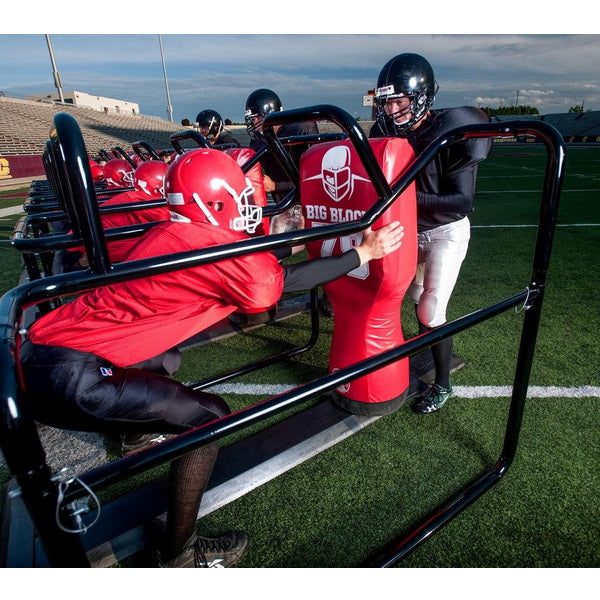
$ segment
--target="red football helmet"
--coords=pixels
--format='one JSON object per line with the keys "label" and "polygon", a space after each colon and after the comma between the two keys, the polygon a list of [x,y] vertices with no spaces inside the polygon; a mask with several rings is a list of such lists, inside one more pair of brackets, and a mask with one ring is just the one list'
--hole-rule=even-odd
{"label": "red football helmet", "polygon": [[116,188],[128,187],[133,185],[133,179],[134,171],[131,165],[126,160],[114,158],[116,159],[109,160],[104,166],[104,178],[109,187]]}
{"label": "red football helmet", "polygon": [[129,158],[134,162],[136,166],[139,166],[144,160],[135,152],[132,152],[128,153]]}
{"label": "red football helmet", "polygon": [[169,168],[165,182],[166,193],[172,220],[185,222],[200,221],[237,231],[244,231],[250,234],[254,233],[262,218],[262,207],[255,205],[253,196],[254,188],[234,159],[222,152],[210,149],[198,149],[187,152],[176,160]]}
{"label": "red football helmet", "polygon": [[100,164],[94,162],[93,164],[90,164],[90,168],[93,181],[97,183],[103,181],[104,177],[104,170],[103,166],[99,165]]}
{"label": "red football helmet", "polygon": [[165,193],[164,186],[165,176],[168,169],[168,165],[164,161],[152,160],[143,162],[135,169],[133,184],[136,189],[149,196],[149,199],[157,199],[164,198]]}

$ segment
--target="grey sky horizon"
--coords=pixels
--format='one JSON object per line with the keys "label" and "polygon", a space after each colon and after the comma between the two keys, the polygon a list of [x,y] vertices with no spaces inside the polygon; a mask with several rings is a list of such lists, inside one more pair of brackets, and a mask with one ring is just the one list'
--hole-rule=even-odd
{"label": "grey sky horizon", "polygon": [[[580,34],[347,34],[215,34],[161,34],[174,122],[187,118],[193,121],[200,109],[211,108],[235,122],[243,121],[245,99],[255,88],[268,87],[278,93],[285,109],[319,104],[333,104],[362,119],[370,118],[370,108],[363,106],[363,95],[374,88],[380,69],[389,58],[402,52],[415,52],[426,57],[432,64],[440,87],[435,107],[467,105],[484,106],[530,105],[537,107],[542,114],[567,112],[571,107],[583,104],[585,110],[600,110],[600,35]],[[138,103],[142,114],[168,118],[165,83],[158,34],[50,34],[52,48],[64,91],[77,91]],[[45,34],[0,34],[0,52],[3,57],[3,67],[0,71],[0,88],[7,96],[24,97],[30,94],[56,93]]]}

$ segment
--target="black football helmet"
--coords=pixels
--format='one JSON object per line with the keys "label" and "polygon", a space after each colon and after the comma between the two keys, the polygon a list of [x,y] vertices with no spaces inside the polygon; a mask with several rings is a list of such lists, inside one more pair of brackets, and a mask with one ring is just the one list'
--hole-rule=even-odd
{"label": "black football helmet", "polygon": [[257,131],[261,131],[260,127],[265,116],[273,112],[277,112],[282,110],[281,100],[275,92],[269,89],[262,88],[256,90],[250,94],[246,102],[245,117],[246,127],[248,132],[251,136],[256,134]]}
{"label": "black football helmet", "polygon": [[197,126],[201,134],[206,138],[210,140],[216,138],[222,131],[224,126],[221,115],[217,112],[209,108],[198,113],[196,120]]}
{"label": "black football helmet", "polygon": [[[377,104],[376,120],[384,133],[391,136],[405,136],[410,129],[421,119],[426,115],[434,101],[438,88],[431,65],[425,58],[417,54],[409,53],[404,53],[394,57],[385,64],[379,75],[375,92],[375,100]],[[389,99],[407,97],[411,100],[407,107],[391,114],[385,113],[385,105]]]}

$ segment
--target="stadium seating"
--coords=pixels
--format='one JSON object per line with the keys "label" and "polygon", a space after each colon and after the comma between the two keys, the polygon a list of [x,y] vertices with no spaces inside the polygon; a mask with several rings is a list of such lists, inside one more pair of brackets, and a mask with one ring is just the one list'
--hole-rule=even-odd
{"label": "stadium seating", "polygon": [[[144,140],[156,149],[172,148],[169,138],[172,133],[186,129],[178,123],[156,117],[141,115],[128,115],[113,113],[103,113],[93,109],[64,104],[26,100],[0,96],[0,156],[13,156],[38,155],[43,153],[48,136],[49,124],[56,113],[66,112],[77,118],[87,148],[92,152],[102,148],[108,149],[120,145],[128,148],[134,142]],[[244,147],[249,145],[249,138],[244,125],[228,127]],[[322,132],[339,132],[340,128],[332,124],[320,125],[318,129]],[[372,121],[361,123],[365,132],[369,131]],[[190,142],[190,147],[196,146]]]}
{"label": "stadium seating", "polygon": [[504,115],[495,117],[495,121],[511,121],[516,119],[521,120],[543,121],[548,123],[557,129],[561,134],[566,142],[571,143],[589,143],[600,142],[600,111],[587,111],[583,112],[563,113],[543,115],[520,115],[516,117],[513,115]]}
{"label": "stadium seating", "polygon": [[4,97],[0,97],[0,156],[37,155],[43,153],[49,134],[49,124],[56,113],[65,112],[75,117],[80,125],[86,146],[93,152],[101,148],[108,149],[117,145],[128,147],[134,142],[142,140],[159,149],[172,147],[168,139],[172,133],[186,129],[178,123],[155,117],[139,115],[126,115],[111,113],[103,113],[93,109],[53,103],[31,101]]}

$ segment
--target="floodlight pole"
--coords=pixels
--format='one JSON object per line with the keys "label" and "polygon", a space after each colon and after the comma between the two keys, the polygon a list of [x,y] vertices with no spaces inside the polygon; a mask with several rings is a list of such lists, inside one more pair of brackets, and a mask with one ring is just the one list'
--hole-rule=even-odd
{"label": "floodlight pole", "polygon": [[53,72],[54,82],[56,87],[58,91],[60,102],[64,103],[64,98],[62,90],[62,85],[61,81],[60,76],[57,70],[50,38],[49,34],[45,34],[45,36],[50,56]]}
{"label": "floodlight pole", "polygon": [[172,123],[173,119],[173,111],[170,99],[169,89],[165,63],[162,42],[161,36],[162,35],[158,34],[159,44],[160,48],[162,65],[163,69],[165,83],[167,102],[167,112],[169,116],[169,119]]}

